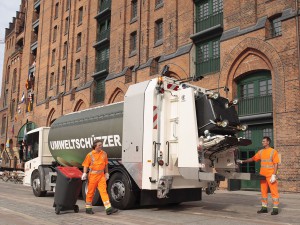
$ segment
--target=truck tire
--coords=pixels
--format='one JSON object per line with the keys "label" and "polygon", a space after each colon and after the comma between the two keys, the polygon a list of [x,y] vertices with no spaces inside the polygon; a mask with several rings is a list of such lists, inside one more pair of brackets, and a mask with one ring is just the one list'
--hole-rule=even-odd
{"label": "truck tire", "polygon": [[46,195],[47,191],[42,191],[41,188],[41,183],[40,174],[37,172],[32,175],[32,186],[33,192],[36,197],[44,197]]}
{"label": "truck tire", "polygon": [[[103,203],[100,196],[98,189],[96,189],[93,200],[92,205],[94,206],[98,206],[103,205]],[[83,180],[82,187],[82,197],[84,201],[86,200],[87,186],[88,183],[86,179],[84,182]]]}
{"label": "truck tire", "polygon": [[122,209],[128,209],[132,208],[135,204],[136,199],[135,195],[133,191],[131,191],[131,184],[127,177],[128,176],[125,176],[121,173],[117,172],[112,175],[108,182],[108,192],[110,199],[111,203],[115,208]]}

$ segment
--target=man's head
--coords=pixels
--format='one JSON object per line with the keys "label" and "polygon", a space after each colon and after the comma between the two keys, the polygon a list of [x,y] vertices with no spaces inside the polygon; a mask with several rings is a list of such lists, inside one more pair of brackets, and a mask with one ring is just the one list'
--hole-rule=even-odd
{"label": "man's head", "polygon": [[100,151],[101,150],[103,145],[102,146],[102,142],[98,139],[96,139],[93,143],[92,148],[97,151]]}
{"label": "man's head", "polygon": [[264,138],[263,136],[262,143],[263,147],[269,147],[269,146],[271,142],[271,141],[270,137],[266,136]]}

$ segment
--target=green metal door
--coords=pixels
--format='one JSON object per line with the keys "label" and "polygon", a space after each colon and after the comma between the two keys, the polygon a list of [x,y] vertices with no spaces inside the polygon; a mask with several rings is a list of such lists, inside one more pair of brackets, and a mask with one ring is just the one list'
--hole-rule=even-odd
{"label": "green metal door", "polygon": [[[261,141],[264,136],[269,136],[273,142],[273,125],[274,124],[270,123],[269,124],[257,125],[253,125],[249,126],[247,131],[243,132],[240,133],[239,136],[242,137],[252,140],[252,144],[248,146],[242,147],[240,147],[240,159],[244,160],[245,159],[253,157],[262,147]],[[240,171],[246,173],[256,173],[258,174],[260,170],[260,162],[251,162],[253,163],[248,163],[240,165]],[[260,183],[258,180],[250,181],[242,180],[241,183],[241,189],[246,190],[260,190]],[[272,142],[271,145],[272,147]]]}

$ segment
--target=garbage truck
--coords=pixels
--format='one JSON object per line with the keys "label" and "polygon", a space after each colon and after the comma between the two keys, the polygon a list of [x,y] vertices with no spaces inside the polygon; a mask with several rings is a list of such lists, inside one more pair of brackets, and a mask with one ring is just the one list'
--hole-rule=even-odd
{"label": "garbage truck", "polygon": [[[236,110],[237,100],[231,101],[210,90],[164,76],[160,76],[153,79],[131,85],[128,89],[122,102],[92,108],[64,115],[54,121],[50,127],[41,127],[27,132],[27,143],[36,157],[25,163],[25,175],[24,184],[32,186],[34,196],[44,196],[47,191],[54,191],[56,178],[55,166],[74,166],[80,168],[85,157],[92,149],[92,144],[95,139],[100,139],[103,143],[103,148],[107,153],[109,161],[109,168],[110,178],[107,182],[108,193],[113,206],[120,209],[127,209],[137,205],[177,204],[182,202],[202,200],[202,190],[209,194],[213,194],[220,182],[229,179],[243,179],[247,180],[256,179],[255,174],[239,173],[236,161],[238,146],[245,146],[251,144],[250,140],[237,137],[237,133],[248,128],[240,123]],[[85,198],[87,185],[84,181],[82,188],[82,193]],[[100,199],[99,194],[95,194],[93,204],[97,204]]]}

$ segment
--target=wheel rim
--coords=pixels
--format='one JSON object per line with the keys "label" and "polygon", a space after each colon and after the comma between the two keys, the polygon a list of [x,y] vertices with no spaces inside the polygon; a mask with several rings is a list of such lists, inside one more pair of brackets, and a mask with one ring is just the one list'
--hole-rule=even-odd
{"label": "wheel rim", "polygon": [[33,188],[34,190],[39,191],[40,189],[40,182],[39,178],[35,178],[32,183]]}
{"label": "wheel rim", "polygon": [[125,187],[124,183],[120,181],[116,181],[111,187],[111,191],[112,197],[115,201],[119,202],[120,201],[124,198],[125,194]]}

